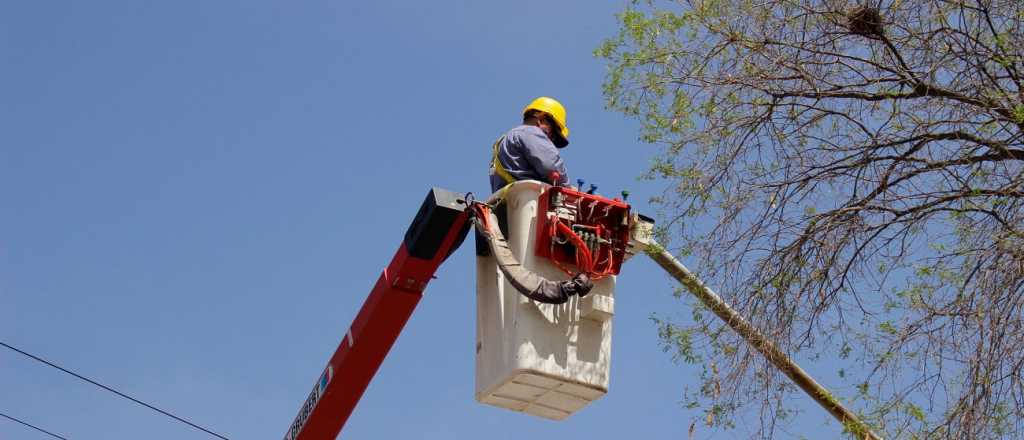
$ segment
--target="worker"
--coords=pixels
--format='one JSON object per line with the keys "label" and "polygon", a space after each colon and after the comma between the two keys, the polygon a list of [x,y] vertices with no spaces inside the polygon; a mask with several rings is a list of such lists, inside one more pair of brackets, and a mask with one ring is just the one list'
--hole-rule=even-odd
{"label": "worker", "polygon": [[[520,180],[535,180],[557,185],[566,185],[568,181],[566,170],[558,150],[568,145],[569,130],[566,124],[566,112],[564,106],[556,100],[549,97],[539,97],[525,107],[522,114],[523,123],[507,132],[494,143],[490,172],[491,192],[496,192],[508,184]],[[503,266],[499,264],[506,277],[520,293],[532,299],[543,303],[560,304],[567,302],[571,296],[585,297],[594,286],[588,274],[581,272],[567,280],[551,281],[538,276],[527,276],[516,263]],[[476,236],[477,256],[491,255],[487,238],[477,231]],[[502,205],[495,210],[499,230],[507,232],[506,206]],[[505,272],[514,269],[519,272]],[[517,275],[524,279],[516,279]]]}
{"label": "worker", "polygon": [[522,112],[523,123],[507,132],[494,143],[490,171],[490,180],[492,193],[508,184],[520,180],[537,180],[556,185],[565,185],[568,181],[565,167],[558,150],[568,145],[569,130],[566,124],[566,110],[558,101],[549,97],[539,97],[527,105]]}

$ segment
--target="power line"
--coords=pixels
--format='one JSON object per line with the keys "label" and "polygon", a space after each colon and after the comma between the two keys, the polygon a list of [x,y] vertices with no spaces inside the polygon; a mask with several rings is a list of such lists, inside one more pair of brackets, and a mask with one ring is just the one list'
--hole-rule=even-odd
{"label": "power line", "polygon": [[18,419],[0,412],[0,417],[3,417],[31,428],[43,433],[47,434],[55,438],[63,440],[69,440],[62,436],[53,433]]}
{"label": "power line", "polygon": [[0,341],[0,346],[2,346],[46,365],[52,367],[86,382],[96,386],[143,406],[197,429],[224,440],[231,440],[226,437],[171,413],[144,402],[103,384],[76,373],[44,359]]}

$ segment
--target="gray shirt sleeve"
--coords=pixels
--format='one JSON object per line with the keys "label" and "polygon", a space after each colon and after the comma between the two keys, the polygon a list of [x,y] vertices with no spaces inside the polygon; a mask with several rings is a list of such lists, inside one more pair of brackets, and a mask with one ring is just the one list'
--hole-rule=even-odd
{"label": "gray shirt sleeve", "polygon": [[567,184],[568,178],[565,166],[556,147],[539,128],[533,127],[535,129],[525,130],[519,133],[524,155],[534,170],[542,176],[546,182],[552,171],[558,171],[561,177],[560,178],[559,184]]}

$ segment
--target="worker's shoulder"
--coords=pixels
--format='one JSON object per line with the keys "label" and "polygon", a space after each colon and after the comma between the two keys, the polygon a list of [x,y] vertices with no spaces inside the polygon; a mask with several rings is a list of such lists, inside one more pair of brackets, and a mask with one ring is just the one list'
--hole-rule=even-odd
{"label": "worker's shoulder", "polygon": [[551,143],[550,141],[544,133],[539,127],[531,125],[524,124],[513,128],[506,133],[505,138],[507,141],[525,145],[528,146],[535,146],[539,143],[542,144]]}
{"label": "worker's shoulder", "polygon": [[521,138],[528,137],[545,136],[543,131],[539,127],[531,125],[526,124],[522,124],[511,129],[506,133],[506,137],[513,138],[511,137]]}

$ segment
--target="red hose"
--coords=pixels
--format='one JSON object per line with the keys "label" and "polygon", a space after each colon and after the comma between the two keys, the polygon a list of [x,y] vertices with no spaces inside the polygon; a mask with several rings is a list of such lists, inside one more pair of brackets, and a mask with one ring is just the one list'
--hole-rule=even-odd
{"label": "red hose", "polygon": [[577,250],[577,256],[583,256],[583,261],[578,264],[580,272],[585,272],[589,274],[593,271],[593,261],[589,249],[580,237],[566,225],[559,220],[557,223],[558,230],[566,235],[573,243]]}
{"label": "red hose", "polygon": [[[606,268],[600,272],[596,272],[594,257],[587,246],[577,233],[559,219],[555,218],[556,227],[551,229],[551,234],[552,238],[560,232],[564,234],[572,243],[576,250],[576,255],[578,272],[586,273],[594,280],[602,278],[612,273],[611,269],[613,266],[611,250],[609,248],[609,262]],[[481,203],[474,207],[486,230],[490,230],[491,226],[490,221],[490,207]],[[562,266],[558,261],[552,258],[552,262],[569,275],[574,275],[571,271]],[[598,250],[598,257],[600,257],[600,247]],[[552,240],[552,246],[555,240]]]}

